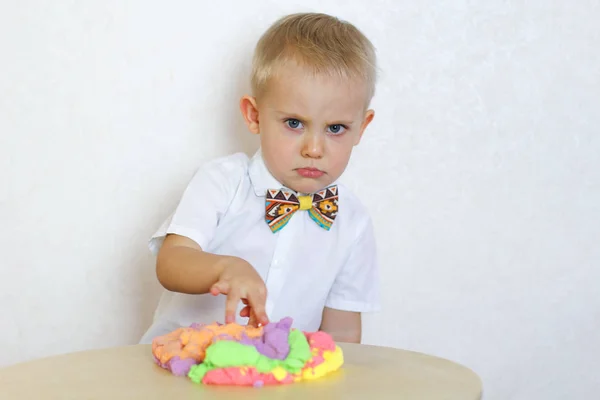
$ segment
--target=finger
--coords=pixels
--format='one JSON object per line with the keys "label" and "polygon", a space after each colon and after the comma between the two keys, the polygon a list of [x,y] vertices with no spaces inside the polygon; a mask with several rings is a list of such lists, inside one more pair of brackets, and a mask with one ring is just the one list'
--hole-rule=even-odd
{"label": "finger", "polygon": [[228,282],[226,281],[218,281],[211,287],[210,292],[211,294],[215,296],[219,294],[227,294],[230,290],[230,286]]}
{"label": "finger", "polygon": [[235,316],[236,310],[241,298],[237,290],[233,290],[228,293],[226,304],[226,312],[225,319],[227,324],[235,322]]}
{"label": "finger", "polygon": [[265,325],[269,323],[268,317],[266,313],[265,307],[266,299],[266,289],[262,288],[250,293],[252,294],[248,298],[250,303],[255,317],[258,323]]}
{"label": "finger", "polygon": [[240,316],[243,317],[249,317],[251,313],[251,308],[249,306],[245,306],[240,312]]}
{"label": "finger", "polygon": [[256,317],[254,313],[252,312],[251,311],[248,323],[248,325],[255,327],[258,327],[259,325]]}

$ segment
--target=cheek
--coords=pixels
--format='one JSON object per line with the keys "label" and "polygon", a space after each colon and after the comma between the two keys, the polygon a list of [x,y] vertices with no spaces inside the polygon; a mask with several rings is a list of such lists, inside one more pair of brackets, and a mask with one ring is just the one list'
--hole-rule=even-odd
{"label": "cheek", "polygon": [[285,132],[271,131],[261,135],[261,145],[264,149],[274,153],[281,154],[287,154],[291,152],[294,148],[295,144],[294,138],[289,135],[286,135]]}
{"label": "cheek", "polygon": [[337,167],[345,168],[346,165],[351,155],[353,147],[353,138],[349,136],[336,141],[331,143],[330,148],[331,162]]}
{"label": "cheek", "polygon": [[270,126],[271,129],[262,131],[260,136],[261,146],[264,156],[269,159],[270,163],[273,167],[278,167],[285,166],[294,159],[295,154],[297,151],[297,139],[280,128],[278,131],[277,127]]}
{"label": "cheek", "polygon": [[338,173],[340,173],[345,169],[347,165],[349,160],[349,156],[347,156],[344,154],[337,154],[333,161],[333,170],[334,170]]}

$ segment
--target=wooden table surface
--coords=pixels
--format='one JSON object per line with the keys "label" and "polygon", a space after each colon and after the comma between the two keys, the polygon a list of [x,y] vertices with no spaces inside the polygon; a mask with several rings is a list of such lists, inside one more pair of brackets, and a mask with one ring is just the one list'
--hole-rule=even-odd
{"label": "wooden table surface", "polygon": [[149,344],[81,352],[45,358],[0,369],[0,398],[4,400],[21,399],[33,400],[54,399],[67,400],[116,399],[163,399],[183,400],[192,399],[272,399],[276,398],[313,400],[332,399],[471,400],[481,399],[482,385],[478,376],[465,367],[446,360],[418,353],[389,348],[363,345],[340,344],[344,352],[345,364],[342,369],[320,380],[273,387],[254,388],[232,387],[218,387],[195,384],[185,377],[176,377],[154,364]]}

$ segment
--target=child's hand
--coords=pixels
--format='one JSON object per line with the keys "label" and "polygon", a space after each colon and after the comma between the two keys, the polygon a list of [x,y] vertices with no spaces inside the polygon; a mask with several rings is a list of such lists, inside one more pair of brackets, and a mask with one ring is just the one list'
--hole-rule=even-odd
{"label": "child's hand", "polygon": [[226,310],[225,320],[227,324],[235,321],[235,312],[240,301],[243,301],[246,306],[239,314],[243,317],[250,317],[249,323],[255,326],[259,324],[266,325],[268,321],[265,309],[267,291],[264,282],[253,267],[247,262],[239,258],[231,257],[228,261],[221,273],[218,280],[210,289],[210,293],[214,295],[223,294],[227,295]]}
{"label": "child's hand", "polygon": [[242,301],[245,306],[240,312],[240,316],[249,318],[248,325],[251,326],[257,327],[260,325],[256,316],[252,309],[252,308],[247,299],[242,299]]}

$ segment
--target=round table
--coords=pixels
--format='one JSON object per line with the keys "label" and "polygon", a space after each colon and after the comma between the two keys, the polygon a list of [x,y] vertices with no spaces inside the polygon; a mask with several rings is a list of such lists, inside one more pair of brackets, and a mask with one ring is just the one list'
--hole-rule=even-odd
{"label": "round table", "polygon": [[446,360],[422,354],[390,348],[341,343],[345,359],[343,368],[319,380],[285,385],[259,388],[245,387],[219,387],[196,384],[185,377],[176,377],[154,364],[150,345],[139,345],[81,352],[40,359],[0,369],[0,396],[3,400],[16,399],[87,399],[162,399],[172,398],[177,400],[198,399],[272,399],[276,398],[312,400],[325,399],[362,399],[477,400],[481,398],[482,387],[479,377],[467,368]]}

